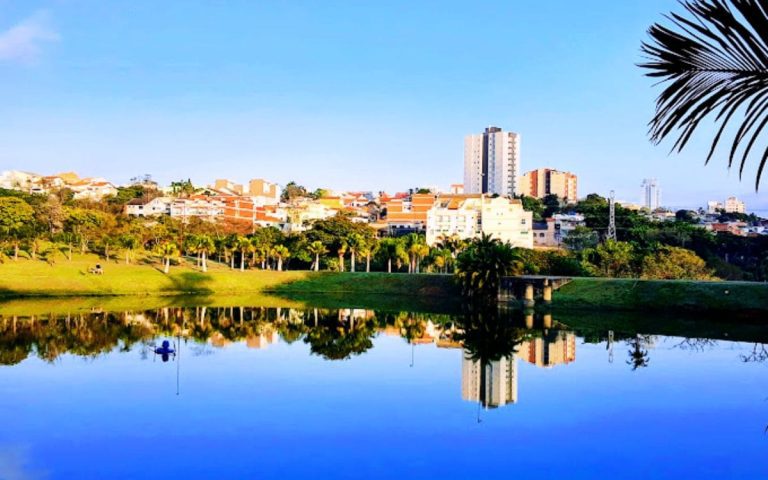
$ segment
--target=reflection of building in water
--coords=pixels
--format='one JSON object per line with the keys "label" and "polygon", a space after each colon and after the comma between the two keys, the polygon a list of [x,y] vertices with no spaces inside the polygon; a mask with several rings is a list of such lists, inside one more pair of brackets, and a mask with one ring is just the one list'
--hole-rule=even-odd
{"label": "reflection of building in water", "polygon": [[540,367],[546,367],[561,364],[567,364],[575,361],[576,353],[576,343],[575,334],[561,331],[551,332],[542,337],[532,339],[521,344],[517,353],[518,357],[530,363]]}
{"label": "reflection of building in water", "polygon": [[539,367],[547,367],[574,362],[576,357],[576,339],[573,333],[561,331],[551,331],[544,336],[521,342],[515,355],[488,362],[483,366],[480,361],[471,359],[465,351],[462,361],[462,399],[466,401],[477,402],[486,407],[494,408],[508,404],[518,403],[518,386],[517,359],[519,358]]}
{"label": "reflection of building in water", "polygon": [[277,342],[279,338],[278,331],[272,331],[270,332],[262,333],[258,335],[254,335],[246,337],[246,347],[254,349],[261,349],[266,347]]}
{"label": "reflection of building in water", "polygon": [[503,357],[499,360],[487,362],[483,366],[480,361],[471,359],[465,352],[462,365],[462,399],[466,401],[479,402],[485,407],[494,408],[517,402],[517,363],[515,357]]}

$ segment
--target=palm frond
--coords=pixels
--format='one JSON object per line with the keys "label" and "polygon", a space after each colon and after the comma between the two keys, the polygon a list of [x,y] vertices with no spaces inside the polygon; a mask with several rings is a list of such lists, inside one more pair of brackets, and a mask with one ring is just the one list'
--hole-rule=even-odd
{"label": "palm frond", "polygon": [[768,158],[768,142],[761,134],[768,123],[768,0],[685,0],[681,2],[689,16],[672,13],[666,17],[673,25],[669,27],[656,23],[648,31],[652,41],[642,43],[642,51],[648,60],[639,66],[648,70],[647,76],[660,79],[665,88],[657,98],[655,115],[649,124],[651,140],[657,144],[674,133],[677,137],[671,151],[681,152],[702,121],[712,120],[717,128],[705,164],[711,160],[727,128],[735,130],[729,152],[728,168],[738,162],[740,179],[756,144],[766,149],[758,153],[759,161],[755,181],[756,191]]}

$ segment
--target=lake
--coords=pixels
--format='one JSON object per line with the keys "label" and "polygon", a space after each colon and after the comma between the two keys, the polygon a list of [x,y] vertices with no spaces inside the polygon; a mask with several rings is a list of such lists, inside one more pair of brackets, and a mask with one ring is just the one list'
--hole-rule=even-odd
{"label": "lake", "polygon": [[481,479],[524,478],[768,478],[768,335],[764,327],[711,320],[620,314],[561,313],[526,315],[521,312],[417,313],[338,308],[210,307],[164,307],[116,312],[79,308],[48,314],[30,302],[30,314],[0,312],[0,479],[314,478]]}

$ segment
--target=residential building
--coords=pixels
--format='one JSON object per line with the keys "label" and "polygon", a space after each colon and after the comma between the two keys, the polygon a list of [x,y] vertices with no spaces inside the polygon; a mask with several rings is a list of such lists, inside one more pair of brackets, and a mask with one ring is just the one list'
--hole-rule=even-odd
{"label": "residential building", "polygon": [[652,211],[661,207],[661,189],[656,178],[643,179],[642,187],[643,191],[643,207]]}
{"label": "residential building", "polygon": [[187,198],[182,198],[174,199],[171,205],[170,216],[174,218],[178,218],[185,222],[191,217],[195,217],[211,221],[223,218],[226,204],[220,198],[203,195],[194,195]]}
{"label": "residential building", "polygon": [[434,205],[436,196],[430,193],[426,194],[415,193],[406,197],[398,196],[385,200],[386,212],[386,221],[388,225],[389,235],[398,235],[413,232],[422,232],[426,230],[427,226],[427,213]]}
{"label": "residential building", "polygon": [[723,203],[717,201],[711,200],[707,202],[707,213],[710,214],[718,214],[720,210],[724,210],[725,207],[724,207]]}
{"label": "residential building", "polygon": [[519,194],[518,181],[520,161],[520,136],[516,133],[503,131],[497,127],[487,127],[484,133],[465,136],[464,151],[464,194],[484,193],[514,196]]}
{"label": "residential building", "polygon": [[552,218],[548,218],[541,222],[533,222],[533,242],[535,247],[550,248],[558,248],[562,246],[564,240],[568,235],[572,231],[578,226],[582,226],[585,224],[583,215],[577,214],[555,214]]}
{"label": "residential building", "polygon": [[130,201],[124,206],[124,214],[131,216],[145,217],[149,216],[170,215],[171,213],[171,204],[173,203],[174,199],[170,197],[159,197],[149,200],[142,198],[137,198]]}
{"label": "residential building", "polygon": [[426,213],[426,240],[429,245],[434,245],[442,237],[457,236],[463,239],[475,238],[485,234],[516,247],[533,248],[532,213],[524,210],[521,201],[504,197],[491,197],[481,194],[466,194],[464,195],[446,195],[438,197],[431,208]]}
{"label": "residential building", "polygon": [[577,186],[578,180],[575,174],[568,172],[560,171],[548,168],[540,168],[526,173],[521,177],[520,186],[520,194],[537,198],[543,198],[548,195],[554,194],[568,203],[575,203],[578,199]]}
{"label": "residential building", "polygon": [[280,189],[277,184],[261,179],[253,179],[249,181],[247,194],[252,197],[256,197],[256,202],[262,205],[273,205],[279,203],[280,199]]}
{"label": "residential building", "polygon": [[454,195],[459,194],[463,194],[465,193],[463,184],[451,184],[449,188],[449,193]]}
{"label": "residential building", "polygon": [[468,352],[465,352],[462,361],[462,399],[466,401],[477,402],[486,408],[495,408],[516,403],[518,399],[518,386],[517,363],[515,356],[503,357],[497,360],[486,362],[472,359]]}
{"label": "residential building", "polygon": [[737,198],[738,197],[731,197],[727,198],[724,205],[724,209],[726,213],[737,213],[746,214],[746,207],[745,203]]}
{"label": "residential building", "polygon": [[232,195],[243,195],[244,192],[242,184],[237,184],[229,180],[225,179],[216,179],[213,186],[214,189],[221,192]]}
{"label": "residential building", "polygon": [[539,367],[548,367],[561,364],[567,364],[575,361],[576,357],[576,339],[574,334],[562,331],[549,330],[543,337],[537,337],[522,343],[519,348],[517,354],[520,358],[530,363]]}
{"label": "residential building", "polygon": [[66,185],[73,191],[75,199],[86,199],[94,201],[98,201],[107,196],[112,196],[117,194],[118,190],[113,184],[102,178],[85,178],[73,183]]}
{"label": "residential building", "polygon": [[28,193],[37,193],[41,186],[42,176],[34,173],[13,170],[11,171],[4,171],[0,173],[0,188],[24,191]]}

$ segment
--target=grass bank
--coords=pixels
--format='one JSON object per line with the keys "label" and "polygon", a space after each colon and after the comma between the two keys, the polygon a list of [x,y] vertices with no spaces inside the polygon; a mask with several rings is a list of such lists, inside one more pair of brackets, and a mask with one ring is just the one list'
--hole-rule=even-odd
{"label": "grass bank", "polygon": [[[427,310],[444,311],[447,305],[458,305],[457,290],[449,276],[348,272],[343,273],[294,271],[231,270],[227,266],[211,262],[208,273],[202,273],[191,263],[183,260],[167,275],[162,272],[159,265],[144,261],[130,265],[117,261],[106,262],[93,255],[77,255],[70,261],[60,261],[53,265],[40,261],[25,259],[0,264],[0,299],[35,298],[39,300],[54,297],[78,298],[80,303],[84,297],[99,297],[99,304],[108,300],[104,297],[123,296],[143,296],[164,297],[160,304],[218,303],[225,300],[231,304],[261,304],[269,293],[273,296],[268,303],[276,305],[279,301],[273,295],[279,295],[284,303],[337,306],[342,303],[349,307],[378,307],[382,305],[405,310]],[[130,306],[147,300],[123,299],[109,302]],[[105,274],[97,275],[87,272],[97,263],[102,265]]]}
{"label": "grass bank", "polygon": [[649,280],[587,278],[576,278],[553,293],[553,307],[557,309],[572,309],[595,310],[600,309],[646,311],[680,311],[713,313],[722,312],[737,312],[748,315],[765,315],[768,310],[768,283],[740,282],[667,281]]}

